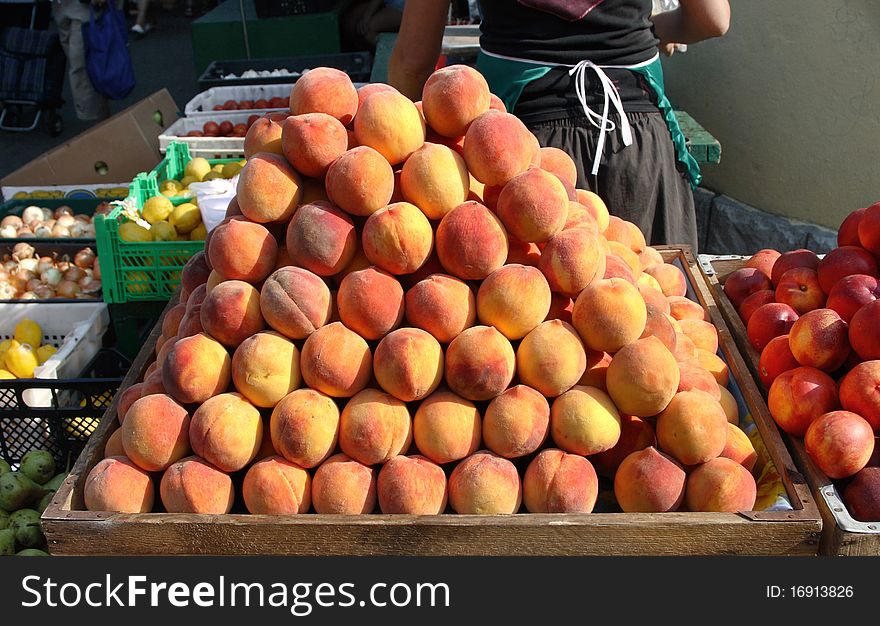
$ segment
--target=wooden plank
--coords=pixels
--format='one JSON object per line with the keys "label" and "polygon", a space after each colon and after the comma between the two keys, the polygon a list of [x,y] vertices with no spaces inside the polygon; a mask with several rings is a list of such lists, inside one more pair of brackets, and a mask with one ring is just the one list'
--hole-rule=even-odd
{"label": "wooden plank", "polygon": [[[852,519],[839,500],[839,492],[831,479],[814,464],[807,453],[802,439],[789,435],[773,424],[789,449],[797,466],[804,474],[812,494],[824,521],[822,537],[820,543],[820,554],[827,555],[859,556],[880,555],[880,524],[862,524]],[[734,306],[724,293],[723,283],[731,273],[745,266],[748,257],[728,258],[710,261],[712,273],[704,274],[718,308],[732,332],[735,341],[761,393],[764,407],[768,390],[761,381],[759,375],[759,355],[749,342],[746,328]],[[848,531],[841,527],[842,524],[852,528],[858,527],[859,532]]]}
{"label": "wooden plank", "polygon": [[[761,429],[769,455],[779,469],[794,510],[729,513],[673,513],[651,514],[599,513],[587,515],[545,515],[463,516],[459,515],[413,516],[392,515],[334,516],[311,514],[293,516],[144,514],[132,515],[84,511],[82,500],[83,483],[89,471],[101,458],[105,443],[115,427],[115,402],[42,518],[51,553],[67,555],[100,554],[260,554],[297,555],[611,555],[816,554],[822,525],[816,505],[775,430]],[[690,250],[667,248],[661,252],[666,260],[679,259],[701,303],[719,325],[719,333],[732,372],[750,405],[758,393],[744,366],[736,362],[737,352]],[[155,329],[122,385],[121,390],[137,381],[151,362],[158,333]],[[757,424],[768,419],[759,406],[749,406]]]}

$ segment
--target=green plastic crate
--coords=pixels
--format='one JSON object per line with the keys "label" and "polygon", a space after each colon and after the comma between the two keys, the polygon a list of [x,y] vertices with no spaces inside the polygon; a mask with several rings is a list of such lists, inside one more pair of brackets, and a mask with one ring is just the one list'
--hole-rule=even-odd
{"label": "green plastic crate", "polygon": [[[157,186],[166,180],[182,178],[186,166],[192,158],[187,143],[173,142],[168,145],[165,157],[148,175],[153,175]],[[226,159],[208,159],[211,166],[244,160],[239,158],[230,158]],[[170,197],[172,204],[176,206],[192,200],[184,197]]]}

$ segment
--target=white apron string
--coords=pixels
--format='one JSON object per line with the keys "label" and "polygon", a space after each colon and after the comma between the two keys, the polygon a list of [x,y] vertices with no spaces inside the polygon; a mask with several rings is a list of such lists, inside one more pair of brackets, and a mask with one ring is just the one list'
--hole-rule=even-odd
{"label": "white apron string", "polygon": [[[615,86],[605,73],[602,68],[587,60],[582,60],[569,71],[569,75],[576,74],[575,81],[575,88],[577,96],[590,123],[600,131],[591,172],[592,176],[597,174],[603,151],[607,132],[612,132],[616,129],[616,125],[609,117],[609,105],[613,104],[620,118],[620,128],[624,145],[629,146],[633,142],[631,129],[618,92]],[[604,108],[601,116],[588,106],[586,98],[586,69],[592,69],[597,75],[602,85],[604,94]]]}

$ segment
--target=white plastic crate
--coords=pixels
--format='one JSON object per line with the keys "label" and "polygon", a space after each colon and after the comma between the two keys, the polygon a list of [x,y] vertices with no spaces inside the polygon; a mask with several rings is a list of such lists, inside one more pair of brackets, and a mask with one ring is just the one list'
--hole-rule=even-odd
{"label": "white plastic crate", "polygon": [[189,152],[192,157],[200,156],[211,159],[230,158],[244,158],[244,137],[192,137],[186,136],[188,132],[195,130],[201,131],[205,123],[209,121],[215,121],[219,123],[227,120],[235,124],[246,123],[248,118],[255,113],[249,110],[243,111],[216,111],[213,116],[184,117],[179,119],[161,133],[158,138],[160,151],[164,154],[170,142],[181,142],[188,145]]}
{"label": "white plastic crate", "polygon": [[[198,94],[185,105],[184,113],[185,117],[204,117],[213,114],[220,114],[225,111],[213,111],[214,106],[223,104],[229,100],[239,101],[244,100],[251,100],[255,101],[261,99],[269,100],[274,97],[282,97],[288,100],[294,83],[284,84],[249,85],[212,87]],[[248,112],[262,115],[271,111],[285,110],[281,108],[269,108],[267,109],[249,109],[232,110],[227,112]]]}

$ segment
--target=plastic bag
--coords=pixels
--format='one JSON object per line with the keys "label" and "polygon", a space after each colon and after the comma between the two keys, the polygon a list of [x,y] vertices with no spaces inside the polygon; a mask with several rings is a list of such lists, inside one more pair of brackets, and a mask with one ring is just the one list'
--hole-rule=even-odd
{"label": "plastic bag", "polygon": [[90,21],[82,25],[82,32],[85,45],[86,63],[87,72],[96,91],[111,100],[123,99],[131,93],[135,86],[134,70],[129,49],[127,28],[123,14],[112,1],[106,3],[105,9],[96,17],[94,7],[90,5]]}

